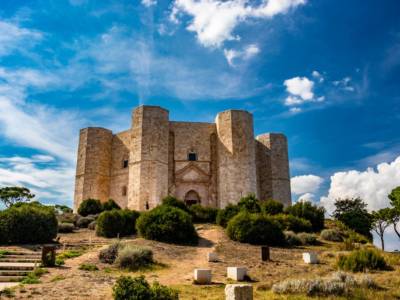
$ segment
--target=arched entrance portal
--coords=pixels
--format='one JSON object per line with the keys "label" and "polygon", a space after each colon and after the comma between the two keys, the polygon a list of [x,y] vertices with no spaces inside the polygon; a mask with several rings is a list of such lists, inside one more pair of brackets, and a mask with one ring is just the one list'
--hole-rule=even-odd
{"label": "arched entrance portal", "polygon": [[196,191],[192,190],[191,190],[186,193],[185,198],[184,200],[187,205],[200,204],[200,199],[199,195]]}

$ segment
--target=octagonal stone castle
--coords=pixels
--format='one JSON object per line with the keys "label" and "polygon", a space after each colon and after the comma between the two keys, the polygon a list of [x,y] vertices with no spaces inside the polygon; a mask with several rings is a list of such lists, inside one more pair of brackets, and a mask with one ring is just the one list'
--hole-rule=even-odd
{"label": "octagonal stone castle", "polygon": [[153,208],[167,195],[172,195],[190,204],[199,203],[205,206],[223,208],[230,203],[237,203],[241,197],[253,192],[260,200],[275,199],[286,205],[291,204],[287,140],[283,134],[267,133],[254,137],[253,128],[253,117],[249,112],[240,110],[230,110],[219,113],[216,117],[215,123],[185,122],[170,121],[168,111],[158,106],[140,106],[133,110],[131,129],[114,134],[108,129],[91,127],[80,130],[75,187],[74,208],[75,212],[82,201],[89,198],[99,199],[104,202],[111,198],[122,207],[141,211]]}

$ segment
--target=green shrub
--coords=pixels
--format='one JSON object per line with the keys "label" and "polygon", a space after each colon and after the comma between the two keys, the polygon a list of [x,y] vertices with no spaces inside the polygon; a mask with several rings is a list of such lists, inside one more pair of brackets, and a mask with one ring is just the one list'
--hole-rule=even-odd
{"label": "green shrub", "polygon": [[312,231],[312,227],[311,222],[302,218],[296,217],[292,215],[282,214],[278,214],[271,217],[275,220],[280,224],[281,224],[283,230],[286,230],[296,232],[310,232]]}
{"label": "green shrub", "polygon": [[302,232],[303,233],[298,233],[297,236],[301,241],[302,243],[302,245],[317,245],[318,243],[318,241],[315,235],[313,234]]}
{"label": "green shrub", "polygon": [[200,204],[197,204],[190,206],[189,209],[193,219],[193,222],[198,223],[215,223],[218,210],[217,208],[207,207],[201,206]]}
{"label": "green shrub", "polygon": [[167,205],[162,205],[142,214],[137,220],[136,227],[141,236],[147,239],[165,242],[182,243],[192,243],[197,241],[197,234],[193,225],[191,216],[183,210]]}
{"label": "green shrub", "polygon": [[79,216],[76,222],[76,226],[80,228],[87,228],[89,225],[91,223],[96,220],[95,219],[93,216],[87,216],[85,217]]}
{"label": "green shrub", "polygon": [[103,206],[100,201],[101,200],[93,199],[89,199],[82,201],[82,202],[79,206],[78,210],[78,214],[82,216],[87,216],[93,214],[98,214],[102,212],[103,210]]}
{"label": "green shrub", "polygon": [[60,223],[62,224],[58,224],[58,232],[61,233],[72,233],[74,231],[75,227],[72,223]]}
{"label": "green shrub", "polygon": [[152,286],[145,280],[144,276],[141,276],[133,278],[128,276],[121,276],[113,287],[113,294],[114,300],[175,300],[179,300],[178,294],[176,291],[165,286],[163,286],[156,282]]}
{"label": "green shrub", "polygon": [[369,270],[384,270],[388,268],[388,266],[383,256],[378,252],[374,250],[368,249],[362,249],[353,251],[349,255],[345,255],[339,256],[338,260],[337,265],[340,269],[346,270],[354,272],[363,272]]}
{"label": "green shrub", "polygon": [[147,267],[153,263],[153,253],[151,249],[134,246],[126,245],[121,248],[118,251],[117,257],[115,261],[117,266],[122,269],[127,269],[131,271],[135,271],[142,268]]}
{"label": "green shrub", "polygon": [[248,212],[253,213],[257,213],[261,212],[261,209],[260,202],[256,197],[254,194],[250,194],[245,197],[242,197],[238,203],[238,205],[241,210],[245,210]]}
{"label": "green shrub", "polygon": [[284,232],[286,243],[289,246],[298,246],[302,245],[302,242],[298,236],[292,231],[286,231]]}
{"label": "green shrub", "polygon": [[95,271],[99,270],[97,266],[94,264],[88,263],[84,263],[79,266],[79,270],[88,271]]}
{"label": "green shrub", "polygon": [[251,214],[245,211],[243,211],[234,217],[228,222],[227,231],[228,236],[233,240],[252,244],[263,245],[269,245],[271,246],[284,244],[285,240],[284,235],[280,226],[277,222],[270,217],[260,214]]}
{"label": "green shrub", "polygon": [[25,203],[17,206],[15,205],[0,212],[0,243],[17,243],[21,244],[30,243],[34,244],[50,242],[56,237],[58,229],[58,224],[54,209],[37,203]]}
{"label": "green shrub", "polygon": [[113,199],[109,199],[108,201],[102,204],[103,208],[103,211],[106,211],[116,209],[121,209],[121,208]]}
{"label": "green shrub", "polygon": [[271,215],[275,215],[283,213],[284,205],[281,203],[277,201],[271,199],[261,203],[262,211],[265,213]]}
{"label": "green shrub", "polygon": [[240,210],[239,206],[231,204],[230,204],[224,208],[218,211],[216,219],[216,223],[221,226],[225,228],[227,225],[230,219],[231,219],[235,216],[240,212]]}
{"label": "green shrub", "polygon": [[340,232],[341,231],[339,231],[335,229],[326,229],[322,230],[320,235],[322,239],[323,239],[327,241],[338,242],[342,242],[343,240],[343,238]]}
{"label": "green shrub", "polygon": [[99,258],[101,262],[105,263],[112,264],[114,263],[118,254],[119,249],[121,246],[120,242],[116,242],[112,244],[105,249],[102,249],[99,254]]}
{"label": "green shrub", "polygon": [[139,217],[139,213],[135,211],[126,210],[117,210],[116,209],[109,211],[105,211],[100,214],[96,222],[96,233],[98,236],[102,236],[110,238],[112,237],[132,235],[136,232],[135,226],[137,218]]}
{"label": "green shrub", "polygon": [[183,201],[179,200],[178,199],[170,195],[162,199],[162,205],[175,207],[183,210],[186,212],[190,213],[189,208]]}
{"label": "green shrub", "polygon": [[324,227],[324,215],[325,211],[324,208],[316,206],[309,202],[305,201],[301,201],[291,206],[289,206],[284,210],[289,214],[301,218],[308,220],[312,224],[312,228],[314,232],[320,232]]}

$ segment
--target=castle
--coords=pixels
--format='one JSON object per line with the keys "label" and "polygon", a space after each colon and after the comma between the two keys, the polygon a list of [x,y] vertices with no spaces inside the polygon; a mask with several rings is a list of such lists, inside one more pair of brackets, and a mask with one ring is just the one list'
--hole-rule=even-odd
{"label": "castle", "polygon": [[283,134],[267,133],[254,137],[253,128],[253,117],[249,112],[240,110],[227,110],[216,115],[215,123],[185,122],[170,121],[168,111],[158,106],[140,106],[132,111],[132,128],[114,135],[109,129],[91,127],[80,130],[76,175],[74,206],[75,211],[83,200],[93,198],[105,201],[111,198],[122,207],[141,211],[153,208],[158,205],[163,197],[172,195],[190,204],[199,203],[205,206],[223,208],[230,203],[237,203],[242,196],[253,193],[261,200],[274,199],[287,205],[291,203],[287,140]]}

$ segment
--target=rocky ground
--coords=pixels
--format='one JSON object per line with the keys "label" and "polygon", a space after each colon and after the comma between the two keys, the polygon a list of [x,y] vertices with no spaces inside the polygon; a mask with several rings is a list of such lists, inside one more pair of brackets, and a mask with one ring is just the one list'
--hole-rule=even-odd
{"label": "rocky ground", "polygon": [[[255,299],[305,299],[305,296],[282,296],[274,295],[270,290],[272,284],[288,278],[316,278],[329,275],[336,270],[334,264],[337,256],[340,251],[340,245],[336,243],[325,243],[319,246],[289,249],[283,248],[271,248],[271,261],[261,263],[260,256],[260,247],[237,243],[229,240],[220,227],[211,225],[199,225],[197,229],[201,238],[198,246],[181,246],[151,241],[133,237],[123,241],[152,248],[155,259],[160,263],[150,270],[142,272],[122,272],[112,266],[99,262],[98,255],[100,248],[114,241],[95,237],[93,231],[85,230],[70,234],[62,234],[60,242],[73,247],[83,243],[86,249],[84,254],[78,257],[66,260],[63,267],[49,268],[49,273],[40,278],[41,284],[27,284],[14,288],[14,298],[19,299],[112,299],[112,285],[121,274],[135,276],[143,273],[149,281],[158,281],[163,284],[171,286],[180,291],[180,299],[224,299],[224,284],[231,282],[226,279],[226,266],[246,266],[249,270],[249,275],[255,290]],[[400,299],[400,267],[397,259],[392,259],[391,263],[394,267],[393,271],[376,272],[371,275],[381,287],[381,290],[361,292],[362,297],[356,299]],[[192,278],[194,268],[212,268],[213,284],[206,286],[193,285]],[[315,265],[307,265],[302,262],[301,253],[310,248],[318,253],[322,263]],[[77,268],[83,263],[92,263],[97,265],[100,271],[82,271]],[[214,249],[217,251],[220,261],[216,263],[207,263],[207,253]]]}

